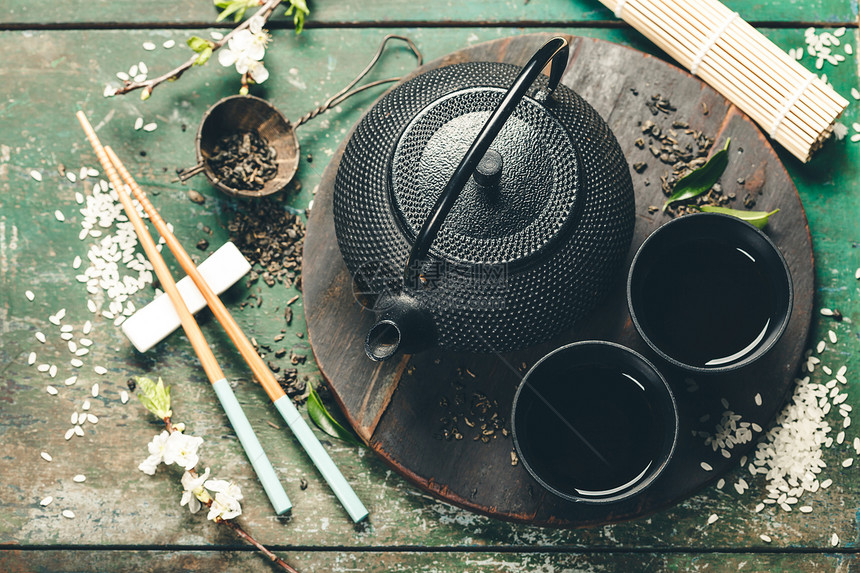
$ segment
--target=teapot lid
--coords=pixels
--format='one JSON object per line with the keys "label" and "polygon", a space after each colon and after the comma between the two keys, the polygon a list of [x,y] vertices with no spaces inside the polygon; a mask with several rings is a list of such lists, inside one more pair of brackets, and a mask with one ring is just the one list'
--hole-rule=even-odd
{"label": "teapot lid", "polygon": [[[498,264],[520,261],[540,251],[560,234],[575,210],[579,178],[578,157],[568,132],[551,111],[553,99],[543,103],[526,96],[506,123],[461,193],[441,228],[430,252],[445,259],[471,263]],[[430,214],[435,203],[459,162],[492,112],[503,98],[506,90],[498,87],[471,87],[450,93],[431,102],[408,123],[395,147],[390,169],[392,207],[407,234],[414,237]],[[467,71],[454,66],[449,72],[462,73]]]}

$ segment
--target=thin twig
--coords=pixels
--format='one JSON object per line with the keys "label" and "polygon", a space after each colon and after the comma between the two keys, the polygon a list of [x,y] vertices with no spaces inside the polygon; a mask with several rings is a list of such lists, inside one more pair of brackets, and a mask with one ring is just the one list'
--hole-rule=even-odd
{"label": "thin twig", "polygon": [[[299,573],[297,571],[259,542],[232,520],[226,520],[220,517],[215,517],[214,522],[228,526],[241,538],[256,548],[271,561],[282,568],[289,573]],[[166,417],[162,419],[168,432],[172,433],[179,430],[173,425],[170,417]],[[195,468],[186,471],[188,471],[195,480],[198,476]],[[202,502],[203,506],[210,507],[214,501],[210,498],[207,502]]]}
{"label": "thin twig", "polygon": [[248,534],[237,524],[230,520],[224,520],[220,518],[216,518],[216,523],[223,523],[235,531],[237,535],[249,543],[253,545],[268,558],[274,563],[291,573],[298,573],[296,570],[265,547]]}
{"label": "thin twig", "polygon": [[[189,69],[194,65],[200,55],[196,52],[188,61],[174,69],[158,77],[141,82],[124,81],[123,86],[116,90],[112,95],[122,95],[143,88],[147,98],[158,85],[166,81],[177,80]],[[219,41],[213,41],[212,49],[213,53],[224,45],[239,31],[248,28],[252,19],[258,16],[262,17],[263,21],[267,22],[276,8],[281,4],[283,0],[267,0],[254,15],[237,26]]]}

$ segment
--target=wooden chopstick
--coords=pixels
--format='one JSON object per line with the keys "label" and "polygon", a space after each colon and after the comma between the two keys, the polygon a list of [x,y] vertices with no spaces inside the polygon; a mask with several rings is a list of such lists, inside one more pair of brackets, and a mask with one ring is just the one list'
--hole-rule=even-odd
{"label": "wooden chopstick", "polygon": [[314,434],[276,380],[273,375],[224,304],[207,283],[190,257],[168,227],[148,198],[110,147],[105,147],[108,157],[149,217],[151,221],[179,263],[204,297],[213,314],[222,326],[298,440],[346,510],[353,521],[359,522],[368,516],[367,510]]}
{"label": "wooden chopstick", "polygon": [[162,287],[169,297],[180,319],[182,326],[210,381],[263,487],[278,516],[291,510],[291,503],[251,426],[223,373],[199,326],[187,307],[166,264],[157,249],[154,241],[124,188],[123,182],[84,113],[80,111],[76,114],[84,131],[115,190],[146,254],[153,267]]}

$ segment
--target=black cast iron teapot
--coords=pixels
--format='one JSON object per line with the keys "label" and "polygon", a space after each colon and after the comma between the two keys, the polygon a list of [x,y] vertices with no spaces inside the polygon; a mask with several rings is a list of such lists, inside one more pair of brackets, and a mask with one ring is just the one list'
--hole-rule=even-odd
{"label": "black cast iron teapot", "polygon": [[[372,360],[385,360],[399,351],[414,352],[430,345],[457,351],[501,352],[519,349],[547,340],[566,329],[597,304],[625,258],[632,237],[635,209],[630,170],[613,133],[591,106],[560,82],[568,57],[568,42],[556,37],[540,48],[524,67],[488,62],[457,64],[420,74],[384,95],[353,130],[336,176],[333,209],[337,241],[346,264],[361,290],[371,294],[377,320],[366,336],[365,351]],[[540,73],[551,62],[549,78]]]}

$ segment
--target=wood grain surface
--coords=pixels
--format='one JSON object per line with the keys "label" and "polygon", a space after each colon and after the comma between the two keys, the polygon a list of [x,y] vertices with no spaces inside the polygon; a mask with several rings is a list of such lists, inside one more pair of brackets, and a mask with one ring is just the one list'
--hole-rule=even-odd
{"label": "wood grain surface", "polygon": [[[809,328],[813,301],[813,263],[811,239],[801,202],[793,183],[768,142],[750,120],[710,88],[688,74],[651,56],[599,40],[570,37],[571,51],[563,83],[581,94],[608,122],[629,161],[648,165],[635,182],[637,213],[634,237],[625,268],[644,238],[670,217],[652,209],[665,201],[659,177],[671,170],[652,155],[647,144],[641,150],[634,145],[645,121],[654,121],[666,131],[679,121],[714,138],[716,148],[722,148],[727,138],[732,140],[729,166],[721,179],[725,192],[737,194],[739,207],[746,192],[759,197],[756,209],[781,209],[768,226],[767,232],[784,253],[793,277],[795,296],[791,320],[783,338],[764,359],[739,373],[694,377],[673,370],[643,344],[628,317],[623,276],[618,277],[605,300],[580,324],[550,342],[524,351],[499,356],[435,351],[393,357],[389,362],[373,363],[364,355],[363,340],[375,314],[361,306],[337,247],[330,204],[342,145],[323,175],[308,228],[304,282],[305,308],[312,348],[320,368],[347,417],[361,437],[392,466],[421,487],[447,501],[496,517],[546,525],[578,526],[603,524],[637,517],[676,502],[728,470],[753,444],[736,447],[728,460],[710,449],[694,431],[706,431],[722,417],[724,400],[746,421],[766,427],[780,408],[798,370]],[[674,458],[657,483],[636,499],[605,506],[574,505],[547,494],[520,465],[511,465],[511,438],[498,434],[488,443],[473,439],[477,432],[461,422],[454,424],[464,439],[440,438],[439,426],[459,394],[464,395],[464,412],[479,393],[498,404],[498,414],[508,420],[514,391],[525,369],[551,349],[569,342],[594,339],[620,342],[646,355],[665,373],[678,399],[681,419],[680,439]],[[538,34],[499,40],[454,53],[430,63],[411,75],[465,61],[498,61],[522,64],[551,36]],[[671,101],[678,111],[653,116],[646,105],[656,93]],[[763,406],[756,406],[753,399],[758,392],[763,398]],[[715,471],[702,470],[701,461],[709,463]],[[692,379],[700,390],[688,392]],[[467,369],[473,376],[457,374]]]}
{"label": "wood grain surface", "polygon": [[[85,287],[75,281],[74,256],[85,256],[89,243],[77,240],[80,223],[74,192],[89,193],[93,179],[70,183],[57,170],[98,165],[74,119],[77,109],[86,110],[103,141],[110,143],[157,206],[191,256],[199,261],[230,236],[226,227],[242,203],[224,196],[199,177],[179,186],[173,170],[194,165],[194,132],[206,108],[239,89],[239,75],[213,61],[156,90],[151,99],[101,97],[104,84],[143,59],[153,73],[162,73],[187,58],[186,38],[211,32],[211,3],[203,0],[168,6],[150,1],[24,3],[12,0],[0,20],[8,25],[26,3],[25,30],[0,32],[0,445],[0,571],[270,571],[272,567],[221,528],[180,506],[179,473],[163,466],[152,478],[136,470],[160,425],[135,401],[122,405],[118,395],[131,375],[161,376],[171,385],[176,413],[193,434],[205,437],[201,459],[219,477],[240,482],[245,497],[240,524],[302,571],[393,571],[462,572],[553,571],[817,571],[855,568],[860,490],[856,469],[839,466],[852,447],[836,446],[823,452],[833,486],[802,498],[815,509],[810,515],[770,508],[754,512],[767,481],[735,465],[725,475],[725,488],[705,487],[678,503],[646,517],[612,525],[573,529],[540,527],[490,518],[440,501],[402,477],[375,454],[317,434],[372,513],[367,526],[355,528],[282,423],[220,326],[204,313],[200,324],[295,505],[291,520],[276,519],[185,338],[178,332],[142,356],[107,319],[94,319],[93,347],[77,384],[52,397],[44,391],[50,377],[27,365],[28,352],[36,351],[40,361],[66,365],[70,354],[46,317],[64,307],[76,329],[89,317]],[[596,10],[591,0],[448,4],[369,0],[359,5],[311,2],[315,14],[335,14],[299,36],[286,29],[275,30],[265,59],[272,76],[251,93],[271,100],[290,120],[301,116],[349,82],[365,64],[388,31],[411,36],[429,61],[470,46],[523,33],[557,30],[611,41],[659,55],[639,34],[623,26],[592,26],[585,20],[560,29],[552,24],[578,6]],[[847,140],[829,143],[808,166],[777,150],[803,200],[815,248],[815,307],[839,308],[851,324],[814,314],[810,346],[834,331],[840,339],[822,354],[823,365],[849,367],[848,403],[860,408],[856,380],[860,303],[854,272],[860,264],[860,146]],[[263,344],[289,351],[276,366],[290,365],[289,350],[311,357],[301,297],[294,304],[292,325],[283,322],[284,306],[298,290],[241,283],[222,297],[244,331]],[[298,129],[303,158],[294,184],[280,198],[284,207],[302,212],[311,202],[328,162],[360,116],[381,92],[371,90]],[[803,45],[807,20],[857,21],[856,5],[840,0],[730,2],[740,12],[765,12],[785,22],[761,31],[786,50]],[[83,438],[64,441],[69,418],[99,380],[102,397],[92,405],[101,420]],[[841,94],[859,86],[855,60],[822,70]],[[410,73],[415,59],[396,49],[383,58],[374,78]],[[410,14],[415,25],[372,24],[396,9]],[[310,357],[298,372],[316,383],[321,375]],[[147,52],[140,45],[174,39],[177,47]],[[159,124],[155,132],[132,129],[137,117]],[[860,119],[854,102],[843,119],[849,127]],[[731,486],[743,477],[751,489],[741,496]],[[821,384],[830,379],[819,367],[810,377]],[[140,307],[153,297],[149,289],[133,300]],[[188,200],[192,188],[206,199],[201,205]],[[368,16],[361,25],[331,23],[359,19],[358,12]],[[857,47],[856,28],[849,28],[846,41]],[[50,336],[44,346],[32,336],[37,330]],[[182,269],[167,255],[167,263],[178,278]],[[193,247],[204,237],[211,245],[206,252]],[[56,208],[67,214],[65,224],[53,218]],[[101,377],[92,371],[97,363],[110,371]],[[44,174],[42,183],[29,177],[34,168]],[[848,430],[846,444],[858,435],[855,424]],[[38,504],[46,494],[55,499],[47,508]],[[42,450],[53,454],[50,465],[38,456]],[[71,481],[77,473],[87,474],[85,484]],[[62,509],[74,510],[76,519],[62,518]],[[509,16],[517,22],[494,26]],[[287,329],[279,346],[273,340]]]}

